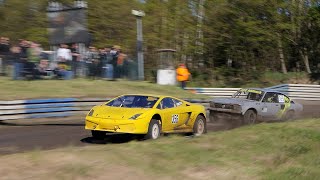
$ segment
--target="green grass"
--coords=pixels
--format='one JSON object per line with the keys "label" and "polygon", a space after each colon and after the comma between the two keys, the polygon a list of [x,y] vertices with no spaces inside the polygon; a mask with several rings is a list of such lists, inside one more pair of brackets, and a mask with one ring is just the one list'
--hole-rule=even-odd
{"label": "green grass", "polygon": [[85,179],[92,178],[103,179],[107,177],[133,179],[273,179],[285,180],[298,179],[318,179],[320,175],[320,119],[309,119],[283,123],[272,123],[247,126],[223,132],[212,132],[200,137],[190,138],[179,136],[164,137],[155,141],[133,141],[122,144],[115,144],[97,145],[82,147],[69,147],[61,149],[46,151],[37,150],[29,153],[14,154],[0,157],[1,174],[4,179],[15,179],[11,177],[32,177],[39,179],[46,177],[50,179]]}
{"label": "green grass", "polygon": [[23,99],[42,98],[65,97],[79,97],[77,98],[86,97],[84,98],[93,97],[112,97],[117,96],[122,94],[133,93],[145,93],[159,95],[169,95],[178,97],[183,98],[207,98],[207,96],[199,95],[194,94],[188,91],[180,90],[182,89],[176,86],[162,85],[158,85],[153,83],[136,81],[130,81],[120,80],[116,81],[96,80],[83,79],[67,80],[46,80],[24,81],[13,81],[8,78],[1,77],[0,80],[0,100],[10,100]]}

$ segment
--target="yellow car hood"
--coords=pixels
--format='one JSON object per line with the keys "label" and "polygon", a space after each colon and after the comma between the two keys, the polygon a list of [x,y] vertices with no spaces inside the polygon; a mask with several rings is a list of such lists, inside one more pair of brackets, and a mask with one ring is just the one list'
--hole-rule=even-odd
{"label": "yellow car hood", "polygon": [[151,110],[150,108],[132,108],[118,107],[114,107],[108,106],[102,105],[104,106],[99,106],[95,108],[94,107],[94,112],[92,116],[94,117],[108,119],[113,119],[117,120],[124,119],[126,120],[137,114],[144,113]]}

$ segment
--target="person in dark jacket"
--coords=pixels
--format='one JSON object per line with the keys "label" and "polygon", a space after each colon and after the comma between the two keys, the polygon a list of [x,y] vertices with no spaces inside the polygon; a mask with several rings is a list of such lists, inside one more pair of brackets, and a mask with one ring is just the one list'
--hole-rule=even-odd
{"label": "person in dark jacket", "polygon": [[0,52],[1,64],[1,68],[0,70],[2,75],[6,75],[6,68],[9,63],[10,48],[9,39],[10,38],[2,37],[0,39]]}
{"label": "person in dark jacket", "polygon": [[18,80],[22,78],[22,73],[24,66],[24,59],[27,57],[23,57],[23,54],[20,47],[18,46],[13,46],[11,49],[11,58],[13,62],[14,71],[13,72],[13,80]]}
{"label": "person in dark jacket", "polygon": [[113,67],[113,76],[112,80],[117,80],[115,79],[120,77],[120,76],[118,72],[118,66],[117,66],[120,48],[119,46],[113,46],[110,51],[111,57],[112,55],[112,59],[111,63]]}
{"label": "person in dark jacket", "polygon": [[71,67],[74,77],[75,78],[76,78],[78,74],[77,70],[78,72],[79,61],[80,63],[80,53],[78,51],[78,46],[75,42],[75,44],[72,44],[71,48],[70,48],[72,56],[72,60]]}

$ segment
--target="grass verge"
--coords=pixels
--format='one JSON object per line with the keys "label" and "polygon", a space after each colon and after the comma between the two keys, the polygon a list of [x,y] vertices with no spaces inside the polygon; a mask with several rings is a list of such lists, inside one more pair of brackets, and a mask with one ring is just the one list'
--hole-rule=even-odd
{"label": "grass verge", "polygon": [[164,137],[155,141],[132,141],[128,143],[118,144],[95,145],[82,147],[68,147],[60,149],[45,151],[37,150],[26,153],[7,155],[0,157],[0,173],[2,178],[7,179],[87,179],[91,178],[100,179],[197,179],[303,179],[317,179],[320,175],[320,119],[310,119],[291,122],[261,124],[243,127],[228,131],[220,132],[213,132],[200,137],[190,138],[179,136]]}
{"label": "grass verge", "polygon": [[183,98],[209,98],[206,96],[194,94],[188,91],[185,91],[180,88],[175,86],[163,85],[159,85],[152,83],[136,81],[130,81],[120,80],[116,81],[96,80],[83,79],[65,80],[46,80],[24,81],[13,81],[8,78],[0,77],[0,100],[14,100],[21,99],[44,98],[72,97],[79,97],[77,98],[86,97],[112,97],[117,96],[122,94],[133,93],[143,93],[159,95],[169,95],[178,97]]}

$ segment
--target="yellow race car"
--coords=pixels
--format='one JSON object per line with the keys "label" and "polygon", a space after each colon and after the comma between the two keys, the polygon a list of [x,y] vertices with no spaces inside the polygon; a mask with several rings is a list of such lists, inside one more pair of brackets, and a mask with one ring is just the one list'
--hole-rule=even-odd
{"label": "yellow race car", "polygon": [[195,135],[200,135],[206,132],[206,111],[204,106],[192,103],[176,98],[168,96],[142,95],[133,94],[131,95],[121,95],[103,104],[93,107],[86,116],[85,129],[91,130],[93,137],[99,139],[103,138],[107,132],[121,133],[138,134],[144,135],[144,139],[157,139],[163,133],[192,133]]}

